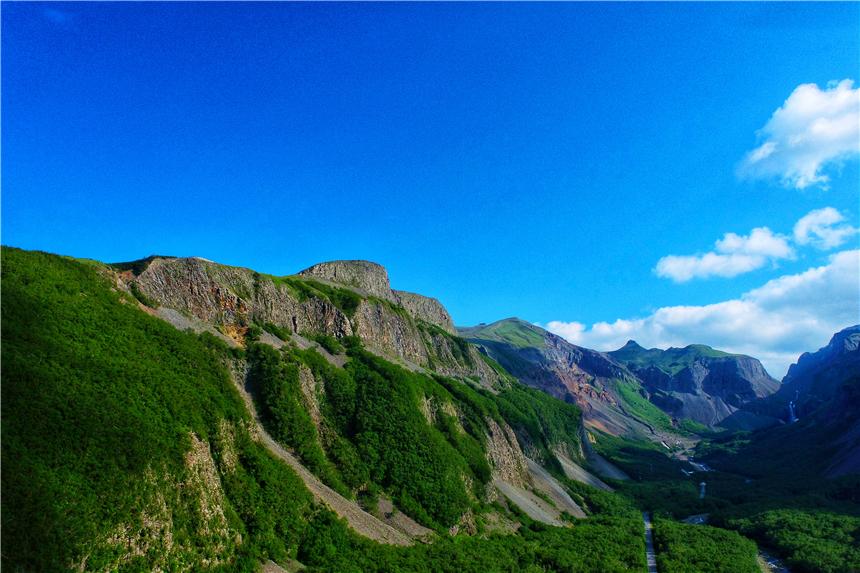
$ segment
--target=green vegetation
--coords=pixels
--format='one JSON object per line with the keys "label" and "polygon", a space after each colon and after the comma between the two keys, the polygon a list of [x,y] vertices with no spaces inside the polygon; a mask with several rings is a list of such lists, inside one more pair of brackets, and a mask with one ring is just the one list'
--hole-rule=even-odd
{"label": "green vegetation", "polygon": [[[672,459],[657,445],[599,434],[596,449],[626,471],[634,480],[614,483],[619,493],[643,508],[679,519],[695,514],[709,513],[711,525],[736,530],[762,544],[784,559],[791,569],[802,573],[858,570],[858,525],[860,521],[860,476],[826,480],[817,475],[828,452],[807,454],[824,458],[819,463],[799,464],[792,471],[784,468],[786,450],[778,441],[794,434],[798,424],[789,427],[776,428],[764,433],[739,432],[729,435],[721,435],[701,443],[697,451],[708,455],[708,463],[746,473],[708,472],[682,478],[680,468],[689,466]],[[805,436],[798,435],[791,448],[813,448]],[[707,496],[699,500],[697,483],[707,481]],[[695,551],[695,538],[681,538],[689,551]],[[770,451],[758,444],[759,439],[771,446]],[[816,439],[817,428],[805,429]]]}
{"label": "green vegetation", "polygon": [[759,573],[759,568],[756,561],[757,545],[735,532],[705,525],[687,525],[664,519],[655,519],[654,524],[654,540],[658,563],[658,570],[662,573]]}
{"label": "green vegetation", "polygon": [[[827,453],[814,446],[821,430],[803,422],[765,434],[715,435],[697,454],[734,473],[712,472],[685,479],[660,446],[600,435],[596,447],[635,479],[613,483],[615,494],[565,479],[552,451],[562,446],[577,451],[581,418],[578,408],[517,384],[493,361],[483,357],[506,381],[497,393],[450,378],[410,372],[365,351],[357,339],[314,339],[328,351],[348,354],[346,368],[336,368],[315,350],[276,349],[257,343],[261,328],[290,339],[274,325],[249,325],[246,350],[230,349],[214,335],[182,332],[142,311],[129,294],[114,290],[102,264],[4,248],[2,252],[2,465],[2,565],[12,570],[49,571],[75,569],[85,559],[87,569],[134,571],[196,569],[254,571],[264,559],[301,561],[309,571],[385,572],[644,571],[644,552],[639,506],[676,518],[707,511],[718,528],[681,525],[657,516],[656,529],[661,571],[748,571],[754,546],[741,533],[784,556],[794,572],[858,571],[860,481],[857,477],[810,483]],[[295,473],[251,437],[248,414],[231,381],[227,366],[247,359],[251,386],[268,430],[332,487],[371,506],[382,491],[414,518],[442,533],[471,510],[480,535],[451,537],[443,533],[435,543],[404,548],[381,545],[355,535],[341,520],[316,504]],[[544,527],[523,516],[518,534],[490,534],[488,511],[505,511],[482,503],[491,475],[485,438],[493,421],[510,425],[528,452],[551,470],[590,516],[565,528]],[[288,287],[332,302],[345,311],[358,308],[354,292],[287,276]],[[794,448],[814,451],[809,465],[771,475],[787,439]],[[320,419],[311,418],[306,372],[312,372]],[[699,501],[695,483],[706,478],[709,495]],[[457,343],[464,360],[470,349]],[[123,269],[141,273],[141,264]],[[427,335],[440,335],[425,325]]]}
{"label": "green vegetation", "polygon": [[560,476],[559,481],[563,484],[571,496],[589,516],[622,517],[638,521],[641,519],[639,510],[629,497],[613,492],[606,491]]}
{"label": "green vegetation", "polygon": [[487,325],[470,328],[463,331],[464,336],[482,341],[487,340],[507,343],[517,348],[540,347],[544,346],[544,336],[531,325],[518,319],[506,319]]}
{"label": "green vegetation", "polygon": [[[298,559],[312,571],[494,572],[509,571],[643,571],[641,528],[635,519],[601,517],[564,529],[527,525],[516,535],[456,538],[407,548],[383,546],[357,536],[329,512],[316,507],[295,473],[252,440],[246,429],[249,419],[223,365],[236,355],[215,337],[181,332],[140,310],[127,295],[115,291],[96,267],[50,255],[3,249],[3,375],[2,398],[3,462],[2,564],[12,570],[66,570],[85,558],[87,568],[132,571],[198,569],[208,559],[212,571],[254,571],[262,560]],[[352,346],[349,370],[331,368],[315,351],[272,353],[252,344],[247,353],[258,384],[271,385],[263,393],[274,408],[270,415],[286,427],[284,440],[309,433],[288,394],[295,391],[295,360],[307,361],[314,372],[325,370],[326,398],[322,405],[329,421],[373,454],[373,478],[415,500],[433,519],[448,523],[453,513],[447,507],[457,495],[434,493],[399,482],[408,467],[430,483],[452,470],[480,473],[476,459],[468,460],[469,440],[451,446],[446,436],[464,434],[449,416],[439,416],[429,446],[393,444],[395,431],[405,444],[427,439],[431,427],[406,406],[428,389],[434,399],[455,400],[444,384],[426,378],[414,378]],[[491,398],[452,380],[445,383],[461,390],[464,433],[476,432]],[[211,469],[224,494],[192,485],[201,474],[190,462],[206,464],[211,451]],[[201,503],[206,492],[217,494],[204,502],[223,511],[223,520],[207,521]],[[568,425],[557,420],[539,431],[554,437]],[[343,458],[336,465],[344,482],[353,486],[365,478],[348,478]],[[434,458],[434,448],[462,461]],[[124,542],[123,531],[144,532]],[[326,458],[335,459],[334,448],[326,446]],[[164,545],[165,531],[170,533],[173,545]],[[393,403],[393,414],[379,412]],[[576,416],[576,408],[566,407],[569,416]]]}
{"label": "green vegetation", "polygon": [[[125,295],[112,291],[108,280],[95,269],[61,257],[3,248],[2,363],[3,565],[41,571],[65,569],[86,554],[89,568],[121,566],[129,570],[148,570],[166,554],[175,568],[197,562],[222,543],[221,560],[245,571],[264,554],[283,560],[296,551],[295,537],[289,533],[300,527],[311,508],[310,497],[296,476],[250,441],[243,429],[247,415],[220,362],[228,350],[218,340],[179,332],[166,323],[141,312]],[[238,451],[235,471],[223,476],[226,530],[242,535],[244,542],[239,547],[229,535],[219,540],[200,532],[203,524],[194,487],[183,493],[176,485],[192,478],[185,458],[193,436],[209,442],[218,461],[227,449]],[[136,529],[153,516],[165,522],[176,542],[170,553],[160,544],[160,534],[136,556],[108,539],[126,526]],[[235,445],[218,438],[222,422],[234,430]]]}
{"label": "green vegetation", "polygon": [[652,403],[641,393],[642,389],[641,385],[637,380],[623,379],[619,379],[615,381],[615,387],[621,399],[628,414],[651,426],[668,431],[678,431],[673,425],[670,417],[658,407]]}
{"label": "green vegetation", "polygon": [[417,320],[416,325],[426,344],[432,349],[435,345],[432,340],[434,337],[444,339],[449,342],[448,346],[451,350],[455,362],[462,365],[473,366],[474,362],[470,352],[469,343],[464,339],[458,336],[453,335],[436,325],[428,323],[421,320]]}
{"label": "green vegetation", "polygon": [[442,538],[432,544],[415,546],[407,549],[382,546],[360,539],[339,527],[331,515],[321,517],[312,523],[298,556],[300,562],[316,564],[306,570],[310,573],[335,571],[347,573],[429,572],[444,573],[518,573],[571,572],[616,573],[645,570],[641,521],[616,519],[598,519],[582,522],[571,528],[551,528],[538,525],[524,526],[517,535],[492,535],[486,538],[472,537]]}
{"label": "green vegetation", "polygon": [[721,432],[715,431],[703,424],[687,418],[685,418],[680,420],[678,426],[681,431],[691,434],[695,434],[704,437],[714,437],[720,435]]}
{"label": "green vegetation", "polygon": [[[770,476],[776,473],[788,476],[812,478],[821,475],[832,461],[839,438],[846,429],[834,421],[809,417],[789,425],[782,425],[753,432],[728,433],[700,443],[696,452],[698,457],[723,470],[755,478]],[[860,380],[854,383],[860,385]]]}
{"label": "green vegetation", "polygon": [[316,342],[329,353],[334,355],[342,353],[346,350],[345,349],[338,339],[332,336],[324,334],[311,334],[306,337]]}
{"label": "green vegetation", "polygon": [[283,360],[280,352],[269,346],[261,344],[252,344],[248,350],[248,360],[251,367],[249,373],[249,381],[254,392],[259,397],[261,417],[264,424],[275,439],[295,451],[301,461],[313,472],[329,485],[341,493],[349,495],[349,491],[342,482],[336,470],[327,459],[320,445],[318,433],[303,401],[298,365]]}
{"label": "green vegetation", "polygon": [[[176,257],[160,255],[151,255],[151,256],[138,260],[127,262],[113,263],[109,265],[112,268],[119,271],[131,271],[135,277],[140,275],[149,265],[153,260],[158,258],[165,259],[171,259]],[[101,262],[96,264],[101,265]]]}
{"label": "green vegetation", "polygon": [[669,348],[665,350],[655,349],[645,349],[639,346],[626,346],[609,353],[612,357],[634,368],[645,368],[653,366],[671,375],[676,374],[700,358],[718,358],[739,356],[717,350],[705,345],[694,344],[681,348]]}
{"label": "green vegetation", "polygon": [[785,509],[764,512],[749,518],[734,520],[731,524],[744,534],[760,540],[766,545],[787,556],[787,563],[793,571],[804,573],[837,573],[853,571],[860,571],[860,518],[820,511],[815,512]]}
{"label": "green vegetation", "polygon": [[[454,524],[465,511],[475,506],[491,477],[485,449],[488,419],[509,423],[516,432],[527,437],[537,455],[552,467],[558,463],[551,451],[556,445],[569,444],[575,450],[581,418],[578,409],[539,392],[513,384],[496,395],[441,376],[430,377],[401,368],[363,350],[357,338],[345,340],[349,361],[344,369],[335,368],[313,350],[285,349],[281,352],[259,344],[249,348],[252,383],[261,403],[264,420],[278,440],[292,449],[322,480],[347,495],[367,487],[387,492],[404,512],[426,525],[441,531]],[[324,388],[319,398],[323,429],[320,436],[302,404],[298,367],[307,366]],[[426,400],[434,408],[431,424],[421,412],[421,402]]]}
{"label": "green vegetation", "polygon": [[255,289],[259,288],[259,281],[264,278],[272,281],[277,285],[282,285],[289,289],[300,300],[306,300],[312,298],[327,300],[344,313],[347,317],[352,318],[361,302],[362,298],[359,294],[347,288],[333,286],[316,280],[297,276],[288,276],[280,277],[255,273]]}
{"label": "green vegetation", "polygon": [[142,304],[148,307],[153,308],[157,308],[158,304],[143,293],[135,282],[131,282],[129,287],[132,295]]}

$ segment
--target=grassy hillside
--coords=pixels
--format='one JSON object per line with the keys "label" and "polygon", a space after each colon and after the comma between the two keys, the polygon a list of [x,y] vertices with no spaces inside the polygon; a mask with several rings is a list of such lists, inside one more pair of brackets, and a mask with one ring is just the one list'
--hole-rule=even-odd
{"label": "grassy hillside", "polygon": [[[798,571],[857,571],[860,504],[857,476],[819,483],[798,472],[769,473],[765,457],[748,467],[746,434],[714,440],[702,449],[731,470],[754,470],[747,475],[716,471],[684,479],[678,463],[653,444],[600,435],[596,449],[623,467],[635,479],[614,483],[616,494],[564,479],[552,452],[560,443],[576,446],[581,420],[578,408],[517,384],[491,391],[446,377],[411,372],[366,352],[357,339],[322,340],[331,351],[347,353],[346,367],[337,369],[315,351],[286,347],[280,351],[252,342],[259,330],[250,329],[248,349],[230,349],[213,336],[181,332],[142,309],[133,296],[116,289],[111,269],[98,263],[6,248],[2,250],[2,465],[2,566],[11,571],[133,571],[170,570],[255,571],[265,559],[302,562],[309,571],[368,572],[645,571],[640,507],[658,512],[656,535],[661,567],[667,571],[746,571],[754,547],[727,527],[768,545]],[[404,512],[441,533],[432,544],[407,547],[384,546],[357,535],[332,513],[316,503],[298,476],[254,439],[252,422],[226,368],[247,363],[265,426],[315,473],[345,495],[372,506],[375,495],[387,493]],[[543,462],[590,516],[568,528],[547,527],[484,497],[490,480],[486,436],[488,422],[509,423],[529,454]],[[315,419],[302,395],[307,371],[319,382],[319,419]],[[451,537],[445,532],[465,511],[474,515],[477,534]],[[684,526],[658,516],[678,518],[707,511],[719,529]],[[517,534],[493,533],[493,515],[520,522]],[[708,481],[708,496],[699,501],[694,483],[700,478]]]}
{"label": "grassy hillside", "polygon": [[680,348],[669,348],[665,350],[657,349],[646,349],[634,343],[629,343],[623,347],[609,353],[615,359],[634,368],[645,368],[649,366],[654,366],[670,375],[676,374],[696,361],[701,358],[714,358],[738,356],[715,349],[705,345],[695,344]]}
{"label": "grassy hillside", "polygon": [[[236,354],[210,336],[181,332],[142,311],[132,297],[116,290],[104,266],[43,254],[3,248],[2,524],[3,566],[11,571],[97,570],[102,571],[199,570],[252,571],[267,557],[280,562],[296,558],[314,571],[643,571],[640,522],[629,515],[599,517],[570,529],[547,528],[524,519],[519,535],[448,539],[409,548],[383,546],[357,536],[329,512],[315,504],[297,476],[250,437],[248,417],[224,367]],[[362,384],[353,397],[347,390],[328,414],[333,424],[343,424],[348,441],[363,452],[377,451],[380,457],[365,459],[368,480],[396,492],[399,475],[411,470],[425,491],[400,488],[438,524],[451,521],[445,505],[461,498],[431,488],[447,471],[468,469],[475,477],[487,472],[474,455],[475,442],[446,435],[444,419],[428,445],[417,443],[431,434],[409,435],[409,427],[422,425],[414,417],[396,445],[400,408],[381,410],[394,392],[393,404],[409,402],[416,382],[444,396],[446,392],[511,421],[521,431],[532,432],[544,448],[578,421],[575,409],[544,396],[534,401],[517,390],[493,396],[444,379],[409,380],[392,366],[354,350],[349,377]],[[296,412],[276,386],[268,397],[273,417],[284,415],[284,435],[307,460],[321,453],[300,449],[307,423],[288,424]],[[324,444],[324,453],[346,489],[365,480],[363,471],[349,473],[350,445]],[[293,384],[291,362],[308,358],[288,355],[250,359],[268,363],[275,381]],[[536,419],[543,400],[552,407],[540,411],[546,422]],[[422,457],[434,447],[445,455]]]}
{"label": "grassy hillside", "polygon": [[518,348],[541,347],[544,343],[544,337],[541,330],[526,322],[515,318],[511,318],[495,322],[488,325],[481,325],[474,327],[460,329],[461,335],[465,337],[506,343]]}
{"label": "grassy hillside", "polygon": [[[262,554],[284,559],[298,550],[296,534],[313,513],[310,496],[295,475],[272,459],[244,431],[247,417],[218,357],[223,350],[141,312],[131,298],[114,291],[99,267],[49,255],[3,248],[2,360],[3,502],[2,525],[4,566],[35,571],[62,570],[82,561],[89,570],[147,570],[157,564],[181,568],[209,559],[228,570],[251,567]],[[218,488],[209,479],[215,471],[220,477]]]}

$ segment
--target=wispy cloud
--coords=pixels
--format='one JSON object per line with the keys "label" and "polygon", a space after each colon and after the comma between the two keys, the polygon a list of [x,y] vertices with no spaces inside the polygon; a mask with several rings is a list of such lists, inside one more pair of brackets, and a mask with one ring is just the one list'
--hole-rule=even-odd
{"label": "wispy cloud", "polygon": [[[796,252],[790,237],[775,233],[765,226],[753,229],[747,236],[727,232],[722,239],[716,241],[714,251],[692,255],[670,255],[663,257],[657,262],[654,271],[657,275],[681,283],[697,278],[720,277],[732,277],[755,270],[782,260],[795,258]],[[793,230],[793,243],[799,246],[813,246],[819,249],[827,250],[839,247],[860,230],[846,223],[844,215],[831,206],[812,211],[797,221]]]}
{"label": "wispy cloud", "polygon": [[795,225],[793,231],[795,241],[801,245],[809,244],[823,250],[831,249],[842,245],[852,236],[858,233],[860,229],[844,223],[845,216],[831,206],[812,211],[798,221]]}
{"label": "wispy cloud", "polygon": [[701,306],[666,306],[642,318],[619,319],[614,322],[598,322],[590,327],[580,322],[551,321],[545,327],[576,344],[600,350],[612,350],[620,347],[630,338],[647,347],[683,346],[692,343],[704,343],[727,351],[748,354],[761,359],[771,374],[781,377],[802,352],[816,349],[825,344],[833,333],[857,322],[860,314],[860,250],[848,250],[831,255],[827,264],[798,274],[786,275],[769,281],[760,287],[747,292],[738,298]]}
{"label": "wispy cloud", "polygon": [[830,82],[823,91],[815,84],[803,84],[798,86],[758,133],[761,144],[746,154],[738,169],[738,174],[743,178],[777,179],[785,186],[800,189],[816,185],[826,188],[831,177],[823,172],[828,167],[860,153],[860,88],[853,88],[853,80],[847,79],[838,82]]}
{"label": "wispy cloud", "polygon": [[75,15],[69,11],[50,6],[42,7],[41,13],[46,20],[55,26],[61,28],[72,29],[75,24]]}
{"label": "wispy cloud", "polygon": [[677,282],[685,282],[695,278],[704,278],[713,276],[732,277],[763,267],[769,262],[790,258],[795,255],[787,237],[775,234],[768,227],[761,227],[752,230],[749,235],[743,236],[733,233],[726,233],[722,239],[715,241],[715,251],[703,254],[686,256],[671,255],[661,258],[654,269],[658,276],[669,278]]}

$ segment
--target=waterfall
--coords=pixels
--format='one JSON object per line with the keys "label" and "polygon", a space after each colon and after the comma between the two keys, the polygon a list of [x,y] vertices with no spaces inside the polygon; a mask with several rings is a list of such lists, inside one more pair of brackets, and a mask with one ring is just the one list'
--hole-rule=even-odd
{"label": "waterfall", "polygon": [[796,408],[795,403],[799,396],[799,391],[796,391],[795,399],[789,402],[789,423],[794,423],[798,421],[798,417],[796,415]]}

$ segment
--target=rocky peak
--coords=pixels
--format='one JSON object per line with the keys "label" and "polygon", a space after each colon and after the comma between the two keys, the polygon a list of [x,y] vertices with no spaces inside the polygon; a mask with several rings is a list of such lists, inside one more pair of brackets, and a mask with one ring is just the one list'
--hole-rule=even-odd
{"label": "rocky peak", "polygon": [[808,352],[801,355],[797,363],[791,366],[787,375],[786,380],[819,363],[835,359],[840,356],[860,351],[860,325],[856,325],[844,329],[834,335],[826,346],[813,353]]}
{"label": "rocky peak", "polygon": [[360,260],[343,260],[320,263],[312,266],[298,273],[302,276],[319,279],[358,289],[366,293],[393,302],[397,302],[391,288],[387,270],[383,266],[373,262]]}
{"label": "rocky peak", "polygon": [[450,333],[456,334],[452,318],[446,309],[437,299],[409,292],[392,290],[387,271],[383,266],[373,262],[360,260],[345,260],[320,263],[301,271],[298,275],[330,282],[356,289],[367,294],[393,303],[404,308],[413,317],[438,326]]}
{"label": "rocky peak", "polygon": [[854,325],[834,334],[829,343],[818,351],[801,355],[796,364],[792,365],[784,379],[780,397],[783,402],[798,398],[801,404],[808,402],[816,405],[821,401],[830,399],[837,391],[841,382],[852,375],[857,377],[860,372],[860,325]]}

